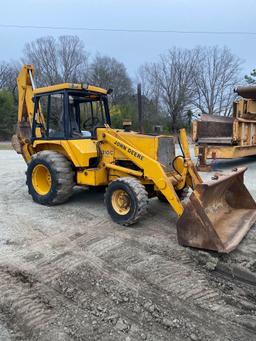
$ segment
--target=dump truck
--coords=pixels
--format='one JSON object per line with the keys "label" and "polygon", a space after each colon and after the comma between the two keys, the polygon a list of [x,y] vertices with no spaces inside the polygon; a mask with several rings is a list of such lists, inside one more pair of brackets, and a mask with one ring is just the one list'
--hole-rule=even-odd
{"label": "dump truck", "polygon": [[[175,140],[173,136],[160,135],[156,136],[139,133],[125,129],[111,129],[111,118],[108,100],[109,90],[90,85],[67,83],[36,88],[34,81],[34,65],[24,65],[17,79],[19,97],[17,130],[12,140],[13,147],[24,159],[27,164],[26,178],[28,191],[35,202],[44,205],[54,205],[63,203],[70,197],[74,186],[85,186],[91,188],[106,187],[105,204],[112,221],[125,226],[133,225],[147,213],[149,198],[156,197],[167,202],[178,216],[177,229],[178,240],[181,245],[227,253],[234,249],[241,241],[256,219],[256,204],[243,182],[245,168],[235,169],[229,174],[217,177],[205,184],[198,173],[191,159],[185,130],[181,129],[179,133],[182,155],[175,155]],[[182,203],[181,199],[188,186],[193,191],[186,204]]]}
{"label": "dump truck", "polygon": [[198,157],[199,162],[198,169],[203,171],[212,169],[208,163],[207,165],[207,160],[226,159],[233,159],[256,155],[256,86],[242,86],[234,90],[240,97],[234,101],[233,106],[232,117],[227,117],[203,114],[196,120],[192,122],[192,138],[195,143],[195,156]]}

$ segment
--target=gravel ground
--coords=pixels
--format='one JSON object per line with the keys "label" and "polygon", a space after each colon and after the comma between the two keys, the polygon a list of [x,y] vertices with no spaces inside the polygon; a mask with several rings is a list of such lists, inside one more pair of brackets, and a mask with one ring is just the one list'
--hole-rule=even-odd
{"label": "gravel ground", "polygon": [[[218,256],[214,253],[193,250],[179,246],[176,239],[176,217],[167,204],[161,203],[156,199],[151,199],[148,216],[132,228],[125,228],[115,224],[109,219],[103,204],[103,193],[92,193],[84,189],[75,188],[73,197],[65,204],[55,207],[44,207],[32,202],[25,185],[25,164],[20,156],[9,150],[0,150],[0,228],[0,340],[55,340],[123,340],[127,341],[142,340],[160,341],[165,340],[256,340],[256,298],[255,283],[256,261],[255,252],[256,234],[254,226],[236,251],[227,256]],[[245,181],[252,194],[256,199],[256,159],[249,158],[226,164],[222,162],[214,165],[216,169],[232,168],[243,163],[249,166]],[[211,174],[203,174],[206,179]]]}
{"label": "gravel ground", "polygon": [[0,150],[11,150],[12,148],[11,143],[9,142],[4,141],[0,141]]}

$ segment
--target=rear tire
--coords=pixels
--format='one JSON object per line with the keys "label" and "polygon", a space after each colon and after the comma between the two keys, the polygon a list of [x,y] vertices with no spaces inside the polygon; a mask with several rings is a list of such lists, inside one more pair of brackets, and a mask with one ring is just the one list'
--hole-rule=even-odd
{"label": "rear tire", "polygon": [[55,205],[60,204],[68,200],[68,199],[72,194],[72,190],[75,184],[74,177],[74,172],[72,168],[72,164],[60,153],[51,151],[43,151],[33,155],[28,167],[26,174],[27,174],[27,181],[28,191],[34,201],[43,205]]}
{"label": "rear tire", "polygon": [[145,188],[140,181],[134,178],[130,177],[122,177],[110,183],[106,190],[105,197],[105,202],[107,210],[113,221],[119,224],[127,226],[131,225],[135,223],[147,212],[148,202],[148,194]]}

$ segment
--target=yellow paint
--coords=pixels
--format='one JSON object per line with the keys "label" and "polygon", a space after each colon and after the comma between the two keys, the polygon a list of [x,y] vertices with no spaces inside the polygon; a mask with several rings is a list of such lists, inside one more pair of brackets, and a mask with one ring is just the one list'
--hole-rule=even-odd
{"label": "yellow paint", "polygon": [[[158,137],[142,135],[133,133],[129,134],[122,131],[117,131],[107,127],[98,129],[98,141],[86,139],[64,141],[60,140],[46,141],[39,140],[34,142],[33,147],[37,150],[57,150],[65,155],[70,159],[77,168],[82,167],[88,167],[90,157],[97,157],[97,152],[96,143],[100,143],[102,153],[100,162],[97,169],[88,169],[77,170],[77,185],[89,185],[93,186],[106,185],[111,179],[129,175],[140,178],[142,183],[152,183],[163,193],[177,214],[181,215],[183,211],[183,207],[179,199],[176,194],[175,188],[180,189],[189,184],[194,187],[196,183],[200,182],[200,177],[198,181],[197,174],[193,174],[193,169],[190,163],[189,150],[187,150],[186,135],[183,130],[180,139],[187,157],[185,163],[180,160],[177,164],[179,174],[175,173],[167,175],[162,167],[156,159],[158,143]],[[127,167],[122,167],[114,164],[115,160],[130,160],[142,170],[134,170]],[[143,147],[141,147],[144,136],[146,141]],[[130,141],[134,142],[131,145]],[[148,151],[145,154],[144,150]]]}
{"label": "yellow paint", "polygon": [[64,90],[86,90],[90,92],[90,91],[96,93],[103,94],[107,94],[107,90],[102,88],[90,85],[89,85],[86,87],[83,86],[83,84],[65,83],[61,84],[38,88],[33,91],[33,92],[35,95],[39,95],[44,93],[53,92]]}
{"label": "yellow paint", "polygon": [[[178,173],[180,176],[178,180],[178,182],[176,186],[175,185],[175,189],[179,190],[184,188],[186,184],[187,173],[187,169],[184,158],[180,156],[177,156],[173,163],[174,168]],[[176,175],[175,177],[177,178],[178,176]]]}
{"label": "yellow paint", "polygon": [[[209,144],[206,148],[206,158],[209,159],[213,159],[214,154],[216,159],[228,159],[241,158],[243,157],[256,155],[256,145],[254,146],[209,146]],[[199,148],[196,144],[194,148],[195,154],[197,158],[199,154]]]}
{"label": "yellow paint", "polygon": [[[32,154],[45,150],[55,151],[62,154],[72,162],[75,172],[76,185],[97,186],[106,185],[114,179],[125,176],[132,176],[137,178],[141,183],[154,185],[155,190],[162,192],[178,216],[182,215],[184,209],[174,189],[182,189],[186,184],[194,188],[196,184],[202,182],[193,165],[190,156],[186,133],[183,128],[180,132],[180,139],[185,156],[185,160],[180,158],[176,159],[175,164],[176,171],[167,173],[158,161],[158,142],[163,136],[153,136],[111,129],[107,124],[104,128],[97,129],[97,139],[57,140],[51,140],[37,139],[31,144],[29,136],[17,135],[21,144],[22,153],[26,163],[30,160]],[[31,127],[32,123],[34,108],[33,96],[44,93],[49,93],[66,89],[74,89],[84,91],[89,91],[88,97],[94,98],[97,94],[107,94],[107,90],[92,86],[85,87],[81,84],[66,83],[37,89],[33,91],[29,72],[34,73],[34,67],[26,64],[21,71],[18,80],[19,101],[18,116],[18,123],[25,122]],[[43,166],[37,166],[33,174],[33,184],[39,194],[44,195],[50,190],[51,178],[48,169]],[[124,193],[117,193],[113,198],[117,211],[127,212],[124,203]],[[38,117],[40,123],[45,126],[43,114],[40,107]],[[40,129],[36,130],[36,136],[41,137]]]}
{"label": "yellow paint", "polygon": [[[31,128],[32,124],[33,115],[34,111],[33,92],[31,81],[29,74],[30,73],[34,76],[34,69],[33,65],[24,65],[19,74],[17,79],[18,93],[18,113],[17,136],[20,144],[22,155],[25,161],[29,162],[33,153],[29,140],[30,136],[27,135],[28,129],[24,128],[27,123]],[[40,112],[38,115],[38,121],[44,126],[44,117]]]}
{"label": "yellow paint", "polygon": [[52,182],[51,175],[49,170],[46,166],[42,164],[39,164],[35,166],[32,173],[32,184],[35,191],[40,195],[47,195],[49,192],[51,188]]}
{"label": "yellow paint", "polygon": [[69,146],[70,150],[69,148],[69,154],[71,159],[77,168],[78,167],[87,167],[89,166],[89,162],[91,158],[96,158],[97,156],[97,150],[96,145],[97,141],[92,140],[88,139],[82,139],[78,140],[70,140],[66,142],[68,146],[68,147],[66,145],[64,140],[62,144],[65,148],[67,151]]}
{"label": "yellow paint", "polygon": [[91,186],[98,186],[107,185],[108,183],[108,174],[105,167],[101,168],[97,168],[81,170],[77,170],[76,179],[77,177],[77,183],[78,185]]}
{"label": "yellow paint", "polygon": [[160,178],[160,183],[161,191],[165,196],[179,217],[183,212],[183,207],[179,199],[171,182],[158,161],[150,157],[144,153],[132,146],[125,142],[124,143],[124,138],[120,139],[118,133],[112,129],[108,127],[103,134],[103,139],[106,141],[116,149],[120,151],[130,160],[141,169],[145,170],[144,171],[144,177],[149,178],[158,188],[157,184]]}
{"label": "yellow paint", "polygon": [[122,173],[129,174],[137,177],[141,177],[143,176],[143,172],[137,171],[132,169],[126,168],[128,167],[123,167],[113,164],[106,164],[106,168],[111,169],[113,169]]}
{"label": "yellow paint", "polygon": [[107,94],[107,90],[102,88],[90,85],[88,85],[86,89],[87,90],[93,92],[104,94]]}
{"label": "yellow paint", "polygon": [[89,165],[90,158],[96,158],[97,156],[96,141],[88,139],[82,139],[78,140],[34,140],[33,147],[37,153],[38,152],[44,150],[50,150],[59,152],[64,155],[71,160],[73,164],[77,167],[88,167]]}
{"label": "yellow paint", "polygon": [[186,130],[183,128],[184,129],[180,129],[179,133],[180,141],[184,155],[185,158],[190,159],[190,153],[188,141],[186,133]]}
{"label": "yellow paint", "polygon": [[113,192],[111,199],[112,206],[113,208],[116,212],[117,213],[121,215],[125,215],[128,214],[131,208],[130,198],[127,192],[123,190],[120,189]]}

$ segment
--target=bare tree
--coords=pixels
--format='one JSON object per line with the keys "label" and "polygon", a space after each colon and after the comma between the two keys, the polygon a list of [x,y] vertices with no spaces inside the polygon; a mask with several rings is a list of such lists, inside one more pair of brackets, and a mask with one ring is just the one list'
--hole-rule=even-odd
{"label": "bare tree", "polygon": [[20,64],[17,62],[1,62],[0,65],[0,89],[3,89],[8,91],[12,93],[15,102],[17,102],[17,78],[20,68]]}
{"label": "bare tree", "polygon": [[17,62],[1,62],[0,65],[0,88],[1,88],[14,92],[16,88],[16,81],[20,67],[19,63]]}
{"label": "bare tree", "polygon": [[160,112],[161,111],[160,100],[160,96],[161,92],[160,88],[160,84],[157,78],[155,78],[154,73],[150,72],[152,71],[152,65],[147,63],[139,67],[137,74],[137,83],[141,83],[142,85],[142,90],[143,96],[144,96],[151,102],[153,107],[154,107],[154,112],[152,112],[152,116]]}
{"label": "bare tree", "polygon": [[197,68],[194,74],[194,79],[196,94],[193,102],[196,108],[197,108],[203,113],[220,115],[229,116],[232,109],[232,103],[234,99],[234,92],[233,90],[235,86],[239,81],[239,73],[241,64],[241,60],[230,52],[232,51],[225,47],[223,48],[217,46],[213,47],[197,47],[198,61]]}
{"label": "bare tree", "polygon": [[88,65],[88,56],[83,43],[77,36],[61,36],[56,39],[51,36],[47,37],[43,37],[25,45],[23,61],[29,64],[34,64],[36,68],[36,79],[39,85],[45,85],[66,82],[81,82],[86,80],[86,77]]}
{"label": "bare tree", "polygon": [[8,79],[8,72],[9,72],[8,68],[8,64],[4,62],[3,61],[0,65],[0,89],[5,88],[7,79]]}
{"label": "bare tree", "polygon": [[256,69],[253,69],[251,73],[249,74],[251,75],[245,75],[245,77],[244,77],[247,83],[253,85],[255,85],[256,83]]}
{"label": "bare tree", "polygon": [[89,76],[89,80],[92,84],[108,89],[110,88],[114,90],[112,96],[113,102],[116,102],[123,98],[132,94],[132,83],[125,68],[124,64],[120,62],[113,58],[106,56],[102,56],[98,54],[94,59],[90,67]]}
{"label": "bare tree", "polygon": [[172,130],[176,130],[182,122],[183,119],[192,102],[194,95],[193,76],[198,58],[196,50],[181,49],[177,48],[172,48],[165,54],[160,56],[160,61],[146,66],[146,71],[149,75],[150,82],[153,84],[152,91],[157,88],[157,94],[160,99],[161,106],[168,116],[170,120],[170,125]]}
{"label": "bare tree", "polygon": [[60,36],[59,39],[58,54],[59,58],[60,72],[63,81],[77,81],[82,80],[81,76],[85,76],[87,72],[88,64],[88,55],[85,51],[83,42],[76,36]]}
{"label": "bare tree", "polygon": [[144,125],[148,126],[152,129],[156,125],[161,125],[164,118],[165,117],[161,107],[160,98],[160,86],[158,80],[153,77],[151,70],[151,64],[145,64],[139,67],[136,77],[137,83],[141,83],[142,91],[142,105],[143,109]]}

